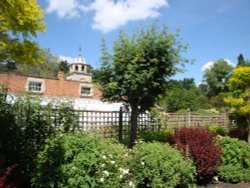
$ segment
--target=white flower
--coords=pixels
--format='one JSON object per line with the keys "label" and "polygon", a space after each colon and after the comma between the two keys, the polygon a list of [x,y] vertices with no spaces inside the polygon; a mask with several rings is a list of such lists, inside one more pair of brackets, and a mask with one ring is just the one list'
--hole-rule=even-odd
{"label": "white flower", "polygon": [[107,159],[107,158],[104,154],[102,157],[103,159]]}
{"label": "white flower", "polygon": [[126,154],[123,156],[127,157],[128,155],[128,153],[124,153]]}
{"label": "white flower", "polygon": [[129,183],[129,187],[134,188],[135,188],[135,184],[134,183],[130,181]]}
{"label": "white flower", "polygon": [[105,164],[101,164],[101,167],[105,167],[106,165]]}
{"label": "white flower", "polygon": [[214,176],[213,178],[216,182],[220,181],[218,179],[218,176]]}
{"label": "white flower", "polygon": [[143,165],[144,167],[145,163],[146,162],[141,161],[141,165]]}
{"label": "white flower", "polygon": [[104,178],[100,178],[100,182],[104,182]]}
{"label": "white flower", "polygon": [[111,164],[115,164],[115,161],[110,161]]}
{"label": "white flower", "polygon": [[122,171],[125,169],[120,168],[117,170]]}
{"label": "white flower", "polygon": [[129,169],[126,169],[122,171],[122,175],[123,174],[126,175],[124,174],[129,174]]}
{"label": "white flower", "polygon": [[109,172],[107,171],[103,171],[104,175],[109,176]]}
{"label": "white flower", "polygon": [[123,177],[123,175],[118,176],[120,177],[121,180]]}

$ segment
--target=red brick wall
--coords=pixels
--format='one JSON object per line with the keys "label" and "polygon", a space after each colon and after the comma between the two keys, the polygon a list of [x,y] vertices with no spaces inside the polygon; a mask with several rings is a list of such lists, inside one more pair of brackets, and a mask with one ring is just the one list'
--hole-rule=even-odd
{"label": "red brick wall", "polygon": [[23,92],[27,91],[26,90],[25,88],[27,81],[27,76],[23,76],[15,74],[5,73],[0,73],[0,82],[1,84],[5,84],[8,88],[8,91],[12,93]]}
{"label": "red brick wall", "polygon": [[[44,78],[28,76],[20,75],[12,73],[0,73],[0,83],[6,84],[10,93],[25,92],[26,92],[26,86],[28,77],[29,78],[39,78],[44,80],[45,88],[45,92],[44,90],[43,95],[52,96],[63,96],[76,97],[80,97],[80,85],[82,82],[67,80],[64,79],[64,75],[61,73],[59,73],[58,78],[59,79]],[[90,98],[96,99],[100,99],[102,94],[100,90],[96,85],[93,85],[93,94]]]}

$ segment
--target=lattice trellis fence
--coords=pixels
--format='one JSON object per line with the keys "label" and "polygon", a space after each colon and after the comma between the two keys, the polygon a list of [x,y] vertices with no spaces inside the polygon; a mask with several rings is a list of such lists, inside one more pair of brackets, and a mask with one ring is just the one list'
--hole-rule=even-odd
{"label": "lattice trellis fence", "polygon": [[[75,110],[72,111],[77,121],[76,123],[77,125],[75,128],[76,131],[85,132],[96,132],[101,134],[107,137],[112,137],[117,138],[121,141],[128,140],[130,129],[130,122],[131,112],[121,110],[119,111],[97,111]],[[190,112],[186,113],[161,113],[161,121],[157,120],[148,113],[141,113],[138,118],[138,133],[139,133],[151,130],[154,131],[159,131],[166,128],[176,128],[186,126],[207,126],[215,124],[220,125],[223,127],[227,127],[229,123],[228,115],[224,113],[220,114],[215,114],[193,113]]]}

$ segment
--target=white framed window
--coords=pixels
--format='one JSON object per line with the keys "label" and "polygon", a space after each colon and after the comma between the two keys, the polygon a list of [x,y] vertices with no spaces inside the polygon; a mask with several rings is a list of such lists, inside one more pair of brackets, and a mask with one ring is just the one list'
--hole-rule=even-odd
{"label": "white framed window", "polygon": [[41,92],[42,90],[42,82],[32,81],[30,81],[28,85],[28,91],[30,91]]}
{"label": "white framed window", "polygon": [[82,86],[81,85],[80,94],[83,96],[87,96],[91,95],[91,88],[90,87]]}
{"label": "white framed window", "polygon": [[31,92],[41,93],[44,92],[44,81],[43,79],[35,78],[28,78],[26,87],[26,91]]}

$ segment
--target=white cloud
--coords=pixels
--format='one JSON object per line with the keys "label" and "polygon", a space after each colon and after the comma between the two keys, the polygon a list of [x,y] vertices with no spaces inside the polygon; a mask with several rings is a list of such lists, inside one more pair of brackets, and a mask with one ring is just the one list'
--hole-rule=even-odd
{"label": "white cloud", "polygon": [[69,18],[78,17],[79,15],[79,10],[76,8],[80,5],[79,4],[78,0],[47,0],[48,4],[48,6],[46,10],[49,13],[56,12],[59,18]]}
{"label": "white cloud", "polygon": [[72,18],[78,16],[82,13],[89,12],[94,12],[92,28],[99,30],[103,32],[108,32],[113,30],[125,24],[130,21],[139,20],[158,17],[160,15],[159,10],[160,8],[168,6],[167,0],[95,0],[91,3],[87,3],[85,0],[85,4],[79,0],[47,0],[49,4],[47,9],[47,13],[56,12],[60,18]]}
{"label": "white cloud", "polygon": [[[209,62],[202,66],[201,70],[202,70],[203,73],[204,71],[211,68],[215,62],[216,61],[209,61]],[[234,62],[233,64],[232,61],[228,59],[224,59],[228,64],[233,66],[234,68],[235,66]]]}
{"label": "white cloud", "polygon": [[158,9],[160,8],[168,5],[166,0],[133,0],[117,1],[116,3],[112,0],[95,0],[90,6],[90,10],[93,10],[95,13],[94,18],[94,22],[92,26],[95,29],[100,30],[104,32],[108,32],[117,28],[120,26],[125,25],[128,21],[139,20],[149,18],[153,18],[159,16],[159,12]]}
{"label": "white cloud", "polygon": [[65,59],[68,63],[72,63],[74,59],[74,58],[61,55],[59,55],[59,59],[65,61]]}

